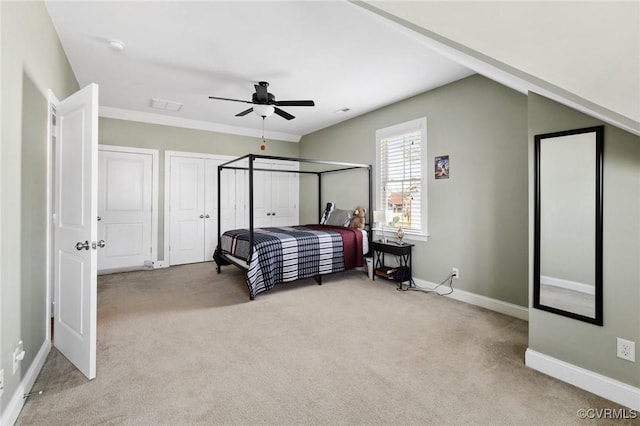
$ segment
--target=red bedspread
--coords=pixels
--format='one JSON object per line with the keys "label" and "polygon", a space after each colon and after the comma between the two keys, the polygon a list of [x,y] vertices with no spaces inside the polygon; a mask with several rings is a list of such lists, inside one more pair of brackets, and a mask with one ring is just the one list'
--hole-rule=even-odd
{"label": "red bedspread", "polygon": [[320,230],[327,229],[340,233],[343,241],[345,270],[349,270],[358,267],[364,266],[363,245],[363,238],[362,231],[358,229],[354,229],[337,226],[313,224],[308,224],[303,227]]}

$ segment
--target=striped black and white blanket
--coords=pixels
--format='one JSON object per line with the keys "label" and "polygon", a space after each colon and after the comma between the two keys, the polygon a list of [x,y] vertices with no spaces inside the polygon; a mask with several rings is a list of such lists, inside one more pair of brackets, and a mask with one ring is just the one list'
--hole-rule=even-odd
{"label": "striped black and white blanket", "polygon": [[275,284],[337,272],[345,270],[345,261],[343,241],[343,237],[339,230],[323,229],[316,229],[300,226],[293,227],[265,228],[258,228],[254,230],[254,250],[250,253],[248,228],[228,231],[223,234],[221,240],[221,254],[233,256],[248,262],[247,282],[252,300],[260,292],[271,289]]}

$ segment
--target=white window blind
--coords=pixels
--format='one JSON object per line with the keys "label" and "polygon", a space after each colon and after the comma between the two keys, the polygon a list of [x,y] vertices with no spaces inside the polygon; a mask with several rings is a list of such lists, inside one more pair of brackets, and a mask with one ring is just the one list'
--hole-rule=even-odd
{"label": "white window blind", "polygon": [[426,153],[425,144],[426,119],[403,124],[389,129],[385,129],[378,134],[377,155],[378,164],[377,201],[378,210],[385,210],[385,227],[402,228],[406,231],[418,234],[426,233],[426,201],[423,189],[425,166],[423,159]]}

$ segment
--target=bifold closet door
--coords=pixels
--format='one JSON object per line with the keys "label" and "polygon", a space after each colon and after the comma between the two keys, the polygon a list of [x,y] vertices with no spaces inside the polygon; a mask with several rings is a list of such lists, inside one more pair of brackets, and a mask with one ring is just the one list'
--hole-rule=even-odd
{"label": "bifold closet door", "polygon": [[216,244],[218,212],[217,205],[217,167],[220,161],[212,159],[189,157],[172,156],[170,162],[170,242],[169,246],[170,254],[170,265],[212,261]]}
{"label": "bifold closet door", "polygon": [[[272,185],[271,183],[272,173],[263,171],[254,171],[253,188],[254,227],[256,228],[272,226],[272,220],[271,197]],[[261,167],[265,167],[262,164]]]}
{"label": "bifold closet door", "polygon": [[[221,191],[220,197],[221,201],[220,211],[221,217],[221,231],[224,232],[228,230],[239,228],[248,227],[248,215],[246,210],[248,201],[247,197],[246,178],[247,172],[243,170],[227,170],[222,173],[221,177],[222,183],[220,187]],[[215,228],[213,238],[215,243],[217,243],[217,230]],[[215,170],[217,173],[217,166]]]}
{"label": "bifold closet door", "polygon": [[[254,171],[254,227],[286,226],[297,225],[298,221],[297,197],[298,193],[298,177],[296,173],[282,172]],[[294,169],[285,165],[277,165],[282,169]]]}
{"label": "bifold closet door", "polygon": [[289,226],[298,224],[298,211],[296,202],[298,191],[298,176],[292,173],[278,172],[271,173],[271,220],[272,226]]}

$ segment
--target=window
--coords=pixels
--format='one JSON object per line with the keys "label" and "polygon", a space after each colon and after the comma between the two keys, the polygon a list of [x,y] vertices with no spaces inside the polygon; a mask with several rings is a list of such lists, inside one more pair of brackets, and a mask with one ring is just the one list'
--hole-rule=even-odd
{"label": "window", "polygon": [[426,117],[376,131],[376,155],[377,173],[376,210],[385,211],[385,217],[384,228],[396,228],[402,227],[407,237],[416,236],[427,237],[427,218],[426,173],[427,169],[426,154]]}

